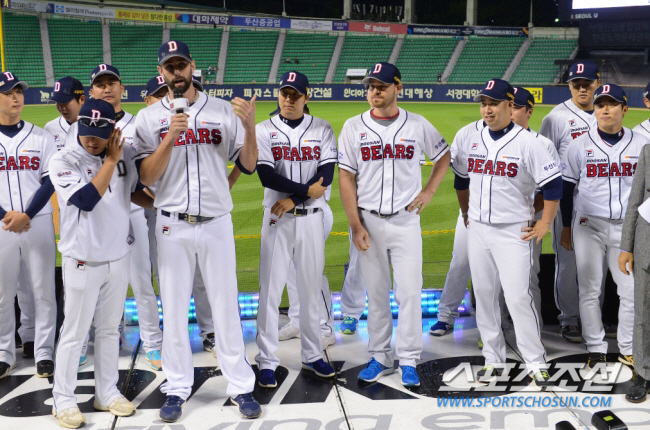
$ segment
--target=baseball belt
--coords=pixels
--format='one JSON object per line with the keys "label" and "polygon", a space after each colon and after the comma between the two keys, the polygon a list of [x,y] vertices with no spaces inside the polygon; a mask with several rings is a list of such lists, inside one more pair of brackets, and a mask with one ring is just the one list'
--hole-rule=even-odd
{"label": "baseball belt", "polygon": [[[178,213],[177,216],[178,220],[185,221],[191,224],[195,224],[209,221],[214,219],[214,217],[209,217],[194,215],[190,215],[186,213]],[[168,217],[172,217],[171,213],[161,209],[161,215]]]}
{"label": "baseball belt", "polygon": [[363,208],[359,207],[359,209],[370,213],[380,218],[390,218],[400,213],[401,212],[407,211],[408,208],[404,208],[390,214],[383,214],[375,210],[370,210]]}
{"label": "baseball belt", "polygon": [[293,214],[295,216],[302,216],[307,215],[318,212],[321,208],[300,209],[295,208],[287,213]]}

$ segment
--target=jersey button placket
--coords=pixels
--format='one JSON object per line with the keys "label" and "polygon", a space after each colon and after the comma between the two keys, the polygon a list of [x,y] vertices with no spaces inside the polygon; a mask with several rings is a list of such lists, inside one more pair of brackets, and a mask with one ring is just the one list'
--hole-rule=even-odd
{"label": "jersey button placket", "polygon": [[[383,168],[383,177],[382,200],[382,205],[380,208],[380,213],[384,214],[388,214],[392,213],[396,210],[393,206],[393,186],[395,170],[394,167],[394,159],[386,158],[383,155],[385,146],[392,143],[386,142],[383,135],[381,140],[383,147],[381,149]],[[394,148],[392,148],[394,154]]]}

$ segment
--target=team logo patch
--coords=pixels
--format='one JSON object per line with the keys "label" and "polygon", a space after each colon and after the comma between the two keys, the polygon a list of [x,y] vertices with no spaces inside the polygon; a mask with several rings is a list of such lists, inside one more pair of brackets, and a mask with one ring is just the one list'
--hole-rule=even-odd
{"label": "team logo patch", "polygon": [[78,260],[76,266],[77,270],[85,270],[85,261],[82,261]]}
{"label": "team logo patch", "polygon": [[270,219],[270,221],[269,226],[275,228],[277,225],[277,220],[273,219]]}
{"label": "team logo patch", "polygon": [[161,119],[160,120],[160,125],[163,126],[168,126],[168,120],[167,118],[163,118]]}
{"label": "team logo patch", "polygon": [[360,140],[366,140],[367,138],[367,133],[363,132],[365,133],[360,133]]}
{"label": "team logo patch", "polygon": [[162,233],[165,235],[169,235],[170,233],[170,227],[168,226],[163,226],[162,229]]}
{"label": "team logo patch", "polygon": [[576,123],[575,120],[571,119],[570,118],[569,123],[571,127],[575,126]]}
{"label": "team logo patch", "polygon": [[277,139],[278,137],[277,132],[270,132],[270,138],[273,139]]}
{"label": "team logo patch", "polygon": [[88,169],[87,172],[89,176],[92,176],[92,172],[93,173],[91,169]]}
{"label": "team logo patch", "polygon": [[126,240],[128,245],[130,245],[134,243],[135,242],[135,238],[131,235],[128,235]]}
{"label": "team logo patch", "polygon": [[587,221],[588,221],[586,217],[581,217],[579,221],[580,225],[585,226],[587,225]]}
{"label": "team logo patch", "polygon": [[55,134],[54,137],[54,141],[57,142],[61,139],[60,138],[59,134]]}
{"label": "team logo patch", "polygon": [[471,149],[472,150],[476,150],[478,147],[478,143],[473,143]]}
{"label": "team logo patch", "polygon": [[589,149],[587,150],[586,151],[586,156],[589,157],[593,157],[594,155],[593,150]]}

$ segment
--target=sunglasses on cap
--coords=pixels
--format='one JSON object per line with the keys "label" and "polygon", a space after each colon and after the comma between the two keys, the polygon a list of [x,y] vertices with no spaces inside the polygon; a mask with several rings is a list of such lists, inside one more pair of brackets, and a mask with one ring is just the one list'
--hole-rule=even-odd
{"label": "sunglasses on cap", "polygon": [[79,124],[87,127],[91,127],[104,128],[111,127],[115,124],[115,120],[104,118],[94,118],[86,116],[79,116],[78,119]]}

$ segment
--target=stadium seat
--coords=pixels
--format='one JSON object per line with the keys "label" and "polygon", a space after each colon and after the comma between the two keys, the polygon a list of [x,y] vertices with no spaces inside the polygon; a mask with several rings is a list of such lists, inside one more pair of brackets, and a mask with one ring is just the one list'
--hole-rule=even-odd
{"label": "stadium seat", "polygon": [[124,85],[144,85],[152,77],[158,74],[157,69],[157,53],[162,41],[162,25],[133,25],[111,22],[110,27],[112,59],[112,64],[119,69]]}
{"label": "stadium seat", "polygon": [[[44,67],[43,55],[38,18],[34,15],[20,15],[4,11],[3,14],[5,57],[6,70],[10,71],[16,74],[18,78],[25,81],[31,86],[46,86],[46,81]],[[25,37],[29,35],[35,35],[38,37]]]}
{"label": "stadium seat", "polygon": [[448,83],[462,83],[481,84],[492,78],[501,78],[509,66],[525,39],[522,37],[483,37],[471,36],[462,53],[449,79]]}
{"label": "stadium seat", "polygon": [[407,35],[398,58],[397,65],[401,73],[404,83],[436,83],[438,80],[438,73],[442,74],[448,63],[450,58],[454,51],[458,42],[457,38],[438,38],[411,36]]}
{"label": "stadium seat", "polygon": [[518,85],[543,84],[554,83],[555,79],[559,73],[561,66],[553,64],[556,59],[569,59],[578,44],[578,39],[558,39],[537,37],[533,41],[511,79],[512,83]]}
{"label": "stadium seat", "polygon": [[[337,36],[331,36],[327,34],[310,34],[293,32],[287,34],[278,73],[278,80],[285,71],[297,70],[306,75],[311,84],[323,83],[329,67],[334,49],[337,41]],[[288,57],[292,61],[289,63],[284,63]],[[295,60],[299,60],[299,64],[295,64]]]}
{"label": "stadium seat", "polygon": [[347,33],[333,82],[336,83],[345,83],[347,69],[368,69],[378,62],[388,61],[392,52],[396,39],[383,36],[366,36]]}
{"label": "stadium seat", "polygon": [[[192,55],[193,60],[195,60],[197,70],[201,70],[206,84],[215,80],[222,35],[222,28],[213,28],[195,27],[193,28],[174,28],[170,30],[170,36],[171,40],[179,40],[185,42],[188,46]],[[215,71],[208,72],[208,67],[213,67]]]}
{"label": "stadium seat", "polygon": [[278,31],[237,31],[233,28],[230,32],[224,79],[224,83],[248,83],[267,84],[273,58],[277,44],[278,35]]}
{"label": "stadium seat", "polygon": [[[78,79],[87,87],[91,71],[99,64],[103,63],[103,48],[101,22],[85,22],[79,19],[61,18],[55,15],[47,18],[48,28],[52,57],[54,76],[56,80],[66,76],[72,76]],[[71,40],[83,41],[83,43],[71,44]]]}

